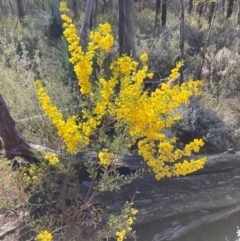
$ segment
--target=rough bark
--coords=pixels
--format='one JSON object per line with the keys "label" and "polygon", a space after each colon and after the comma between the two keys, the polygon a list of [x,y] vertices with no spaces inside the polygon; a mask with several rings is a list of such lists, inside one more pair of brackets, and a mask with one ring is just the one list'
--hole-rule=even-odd
{"label": "rough bark", "polygon": [[118,28],[119,34],[119,55],[121,56],[124,54],[126,54],[133,57],[134,58],[136,57],[135,38],[135,11],[134,0],[120,0],[118,1],[119,11],[119,30]]}

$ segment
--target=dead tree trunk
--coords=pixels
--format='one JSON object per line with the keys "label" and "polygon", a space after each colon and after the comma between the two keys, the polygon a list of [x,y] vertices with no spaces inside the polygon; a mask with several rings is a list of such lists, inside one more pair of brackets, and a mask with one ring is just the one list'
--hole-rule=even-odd
{"label": "dead tree trunk", "polygon": [[14,157],[19,156],[25,157],[28,161],[33,162],[37,162],[37,157],[36,159],[35,154],[36,150],[38,152],[42,150],[50,151],[54,151],[47,148],[46,147],[30,142],[26,141],[20,134],[17,129],[16,126],[14,119],[12,118],[10,114],[6,104],[1,94],[0,95],[0,137],[2,138],[4,145],[6,156],[8,159],[12,160]]}
{"label": "dead tree trunk", "polygon": [[119,25],[118,29],[119,33],[119,55],[121,56],[124,54],[126,54],[133,57],[134,58],[136,57],[135,36],[135,9],[134,0],[120,0],[118,1],[119,11]]}
{"label": "dead tree trunk", "polygon": [[28,142],[25,140],[23,138],[19,133],[16,128],[16,126],[15,122],[11,116],[5,103],[1,95],[0,96],[0,136],[3,140],[7,158],[10,159],[14,158],[16,156],[21,156],[23,155],[29,157],[33,157],[33,152],[32,154],[31,148]]}

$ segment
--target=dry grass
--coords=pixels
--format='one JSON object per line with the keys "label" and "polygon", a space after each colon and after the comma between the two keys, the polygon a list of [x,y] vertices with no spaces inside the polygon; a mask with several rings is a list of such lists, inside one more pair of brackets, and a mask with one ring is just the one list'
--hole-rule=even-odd
{"label": "dry grass", "polygon": [[[19,191],[16,184],[15,173],[10,169],[9,165],[9,161],[3,158],[0,158],[0,178],[1,176],[0,183],[1,181],[0,190],[0,227],[1,227],[9,223],[16,221],[17,220],[19,216],[21,211],[20,206],[21,208],[19,201],[18,202]],[[18,233],[14,231],[10,232],[6,235],[0,237],[0,240],[5,241],[12,241],[17,240]],[[1,236],[3,230],[0,229],[0,234]]]}

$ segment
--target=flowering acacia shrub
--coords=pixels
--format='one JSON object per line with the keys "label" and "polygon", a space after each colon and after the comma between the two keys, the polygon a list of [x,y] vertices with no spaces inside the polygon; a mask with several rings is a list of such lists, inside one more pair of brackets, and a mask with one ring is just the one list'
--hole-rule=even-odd
{"label": "flowering acacia shrub", "polygon": [[[119,178],[119,174],[108,176],[109,167],[113,172],[116,165],[116,156],[121,155],[126,148],[138,142],[138,154],[142,155],[150,170],[154,173],[157,180],[162,178],[189,174],[203,167],[206,158],[175,163],[180,158],[191,155],[193,151],[197,153],[204,144],[201,139],[195,139],[186,145],[184,149],[175,148],[176,138],[167,136],[164,132],[180,119],[180,115],[173,112],[183,104],[187,104],[191,96],[200,94],[199,87],[203,85],[201,81],[187,81],[180,86],[171,84],[178,75],[182,62],[178,63],[176,68],[172,70],[168,83],[164,83],[152,93],[143,90],[144,79],[152,77],[147,65],[148,58],[147,54],[143,54],[138,62],[129,56],[124,55],[112,61],[108,70],[104,69],[104,62],[114,43],[114,39],[111,33],[111,27],[108,23],[99,25],[96,31],[90,33],[88,46],[86,52],[80,47],[80,39],[70,17],[66,14],[68,10],[66,4],[61,2],[61,10],[66,13],[61,15],[65,27],[64,35],[69,43],[70,61],[74,66],[74,70],[78,79],[79,89],[81,97],[81,103],[79,103],[81,110],[79,114],[71,116],[65,120],[51,100],[40,81],[36,81],[37,93],[43,109],[52,121],[59,134],[63,139],[69,153],[73,154],[88,149],[96,152],[99,161],[103,169],[103,175],[96,188],[97,191],[117,190],[120,186],[109,184]],[[115,226],[119,228],[115,233],[117,240],[122,240],[131,230],[130,226],[135,218],[136,211],[127,205],[122,212],[128,207],[129,215],[122,215],[122,219],[127,220],[124,227]],[[93,63],[98,64],[98,79],[93,79]],[[95,164],[87,163],[89,171],[95,181],[94,171]],[[108,131],[114,127],[114,134],[109,136]],[[51,157],[52,162],[56,160]],[[113,219],[112,215],[109,220]],[[107,75],[110,71],[111,75]]]}

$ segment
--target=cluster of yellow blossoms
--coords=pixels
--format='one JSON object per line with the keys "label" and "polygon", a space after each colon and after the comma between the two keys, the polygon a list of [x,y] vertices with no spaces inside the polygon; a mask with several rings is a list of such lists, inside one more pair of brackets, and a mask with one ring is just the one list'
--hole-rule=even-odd
{"label": "cluster of yellow blossoms", "polygon": [[53,238],[51,233],[46,230],[42,231],[37,235],[37,236],[36,240],[39,241],[52,241],[52,237]]}
{"label": "cluster of yellow blossoms", "polygon": [[[130,203],[130,207],[129,207],[127,206],[126,205],[126,210],[123,210],[123,217],[126,221],[124,224],[125,227],[119,231],[116,232],[117,241],[123,241],[126,237],[127,233],[131,231],[132,230],[131,225],[133,224],[134,220],[136,220],[135,216],[138,212],[138,210],[134,208],[131,207],[134,204],[132,203]],[[130,211],[129,209],[130,208]]]}
{"label": "cluster of yellow blossoms", "polygon": [[48,153],[50,154],[45,155],[45,159],[48,160],[51,165],[57,165],[59,162],[59,160],[57,156],[53,153]]}
{"label": "cluster of yellow blossoms", "polygon": [[113,153],[109,153],[108,151],[109,150],[104,148],[100,153],[99,151],[98,158],[99,156],[99,161],[100,161],[102,165],[108,165],[106,166],[110,165],[111,161],[111,160],[113,157]]}
{"label": "cluster of yellow blossoms", "polygon": [[[138,141],[139,152],[155,175],[157,180],[165,177],[185,175],[203,167],[205,159],[194,160],[177,163],[175,161],[185,156],[190,156],[193,151],[198,152],[200,147],[204,144],[202,140],[195,139],[182,150],[175,148],[176,138],[168,138],[165,134],[166,128],[170,128],[176,121],[180,119],[179,115],[174,114],[174,110],[189,102],[189,98],[194,95],[199,95],[199,88],[203,83],[200,81],[189,81],[180,85],[171,86],[171,80],[174,80],[179,74],[179,70],[183,63],[179,62],[176,67],[171,73],[168,83],[164,83],[152,93],[143,90],[143,82],[146,77],[152,78],[152,74],[148,72],[148,67],[146,64],[148,58],[147,54],[143,54],[140,58],[140,64],[129,56],[124,55],[115,60],[110,64],[110,68],[112,75],[108,78],[102,73],[98,80],[91,82],[90,78],[92,74],[93,56],[103,56],[111,50],[114,40],[111,34],[111,27],[108,23],[100,25],[96,31],[90,33],[90,39],[86,53],[82,50],[75,26],[67,15],[63,13],[62,18],[64,22],[64,35],[67,39],[71,56],[69,61],[74,64],[74,69],[79,81],[79,86],[81,94],[86,96],[87,104],[83,107],[79,116],[71,116],[65,122],[62,115],[53,104],[39,81],[36,82],[38,96],[44,110],[58,130],[58,134],[62,136],[69,152],[73,153],[87,146],[91,143],[90,138],[101,124],[104,116],[108,116],[113,120],[122,124],[129,135],[128,142],[129,145],[133,144]],[[110,165],[112,154],[105,150],[98,150],[100,162],[104,165]],[[62,3],[63,10],[67,7]]]}
{"label": "cluster of yellow blossoms", "polygon": [[169,82],[174,82],[179,76],[179,71],[180,69],[183,65],[183,61],[181,61],[177,63],[176,67],[171,70],[171,74],[169,75],[169,79],[168,77]]}

